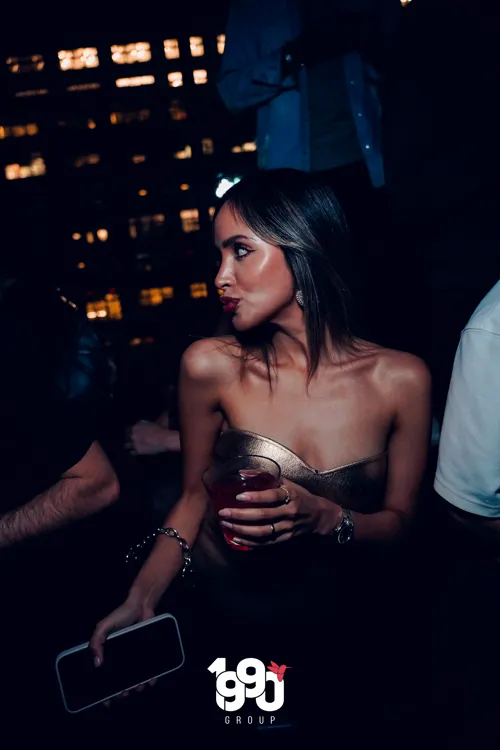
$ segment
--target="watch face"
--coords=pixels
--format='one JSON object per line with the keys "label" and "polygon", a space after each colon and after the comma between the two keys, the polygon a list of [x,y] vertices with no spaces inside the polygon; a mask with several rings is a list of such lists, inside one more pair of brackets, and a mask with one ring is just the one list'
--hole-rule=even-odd
{"label": "watch face", "polygon": [[341,544],[347,543],[351,538],[353,534],[353,524],[346,524],[340,529],[338,537],[338,542]]}

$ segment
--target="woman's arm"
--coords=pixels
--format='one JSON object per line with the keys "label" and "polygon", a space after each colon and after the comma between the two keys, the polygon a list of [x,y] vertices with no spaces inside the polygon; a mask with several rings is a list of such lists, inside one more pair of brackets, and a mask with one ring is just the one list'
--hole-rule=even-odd
{"label": "woman's arm", "polygon": [[[388,448],[389,455],[386,491],[383,510],[372,514],[352,513],[356,540],[388,541],[397,538],[406,530],[415,512],[420,490],[426,467],[431,425],[431,378],[426,365],[419,359],[411,355],[397,353],[401,361],[398,366],[382,375],[387,397],[392,400],[394,411],[394,425]],[[339,508],[330,509],[330,525],[333,530],[339,523]]]}
{"label": "woman's arm", "polygon": [[[206,508],[207,496],[202,480],[203,471],[211,464],[213,448],[223,420],[219,407],[221,387],[221,377],[224,378],[223,356],[213,340],[202,340],[190,346],[184,354],[181,362],[179,392],[181,432],[181,441],[183,452],[183,490],[181,498],[165,519],[164,526],[175,528],[190,545],[194,545]],[[175,539],[159,536],[152,551],[132,585],[128,598],[154,609],[169,585],[181,569],[183,562],[180,546]]]}
{"label": "woman's arm", "polygon": [[[382,365],[377,376],[383,402],[389,405],[394,419],[389,444],[389,461],[386,492],[383,509],[372,514],[352,513],[355,540],[388,541],[398,538],[406,529],[415,510],[426,464],[431,422],[430,374],[422,361],[408,354],[391,353],[389,361]],[[234,541],[253,547],[286,542],[295,535],[307,533],[331,536],[342,519],[342,507],[325,498],[314,495],[302,487],[286,480],[280,489],[244,493],[236,498],[251,502],[256,508],[224,509],[218,512],[223,525],[238,535]],[[270,539],[270,533],[274,528],[274,533]]]}

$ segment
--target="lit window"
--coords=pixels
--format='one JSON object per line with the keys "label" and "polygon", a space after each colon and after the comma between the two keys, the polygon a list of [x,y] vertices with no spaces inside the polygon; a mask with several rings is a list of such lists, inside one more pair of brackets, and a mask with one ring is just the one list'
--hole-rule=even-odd
{"label": "lit window", "polygon": [[107,230],[103,228],[99,228],[96,233],[98,238],[101,242],[103,242],[107,241],[109,235]]}
{"label": "lit window", "polygon": [[129,219],[129,234],[131,238],[136,239],[138,235],[138,225],[140,228],[141,235],[152,234],[158,234],[158,228],[163,226],[165,222],[165,214],[156,214],[154,215],[149,215],[143,216],[138,219]]}
{"label": "lit window", "polygon": [[178,40],[176,39],[169,39],[164,41],[164,47],[165,57],[168,59],[179,59],[180,55]]}
{"label": "lit window", "polygon": [[208,155],[210,155],[214,153],[214,148],[213,139],[209,138],[206,138],[202,140],[202,150],[203,154]]}
{"label": "lit window", "polygon": [[77,268],[81,270],[84,270],[86,268],[86,264],[84,262],[80,262],[77,264]]}
{"label": "lit window", "polygon": [[177,159],[188,159],[192,157],[192,150],[191,148],[188,144],[184,149],[175,153],[174,154],[174,158]]}
{"label": "lit window", "polygon": [[140,219],[143,231],[148,232],[152,226],[158,227],[164,225],[165,221],[165,217],[164,214],[157,214],[155,215],[142,216]]}
{"label": "lit window", "polygon": [[173,100],[170,105],[169,110],[170,116],[172,120],[176,121],[183,120],[187,118],[187,113],[184,107],[179,100]]}
{"label": "lit window", "polygon": [[180,190],[183,191],[188,191],[190,188],[189,184],[185,183],[184,183],[180,185]]}
{"label": "lit window", "polygon": [[168,73],[168,82],[171,87],[181,87],[183,84],[183,76],[181,72],[172,72]]}
{"label": "lit window", "polygon": [[194,283],[190,285],[190,291],[191,297],[195,299],[200,298],[204,298],[208,297],[207,287],[206,283]]}
{"label": "lit window", "polygon": [[100,162],[100,154],[89,154],[87,155],[80,156],[75,159],[73,163],[76,168],[79,168],[85,165],[94,165]]}
{"label": "lit window", "polygon": [[182,226],[183,231],[188,233],[200,230],[199,219],[199,211],[196,209],[188,209],[180,211],[180,215]]}
{"label": "lit window", "polygon": [[122,310],[119,296],[115,293],[110,293],[105,295],[104,300],[93,301],[87,303],[87,317],[90,319],[105,319],[118,320],[122,319]]}
{"label": "lit window", "polygon": [[115,82],[118,88],[129,87],[136,87],[146,85],[151,85],[155,83],[155,77],[152,75],[146,75],[144,76],[136,76],[134,77],[117,79]]}
{"label": "lit window", "polygon": [[257,151],[257,147],[255,142],[246,142],[241,145],[235,146],[231,148],[232,153],[253,152]]}
{"label": "lit window", "polygon": [[38,133],[38,126],[34,123],[29,123],[25,125],[5,126],[0,126],[0,140],[8,137],[22,137],[26,135],[34,135]]}
{"label": "lit window", "polygon": [[203,38],[199,36],[190,36],[190,49],[192,57],[200,57],[204,55],[205,51],[203,42]]}
{"label": "lit window", "polygon": [[86,48],[80,48],[73,50],[63,50],[58,52],[59,63],[62,71],[71,70],[78,70],[86,68],[94,68],[99,66],[99,60],[96,48],[90,47]]}
{"label": "lit window", "polygon": [[206,70],[202,69],[199,70],[194,70],[193,73],[194,84],[199,85],[206,84],[208,79],[207,72]]}
{"label": "lit window", "polygon": [[5,176],[7,180],[23,179],[35,176],[40,176],[46,174],[46,167],[43,158],[39,156],[35,156],[31,160],[30,164],[26,165],[14,164],[5,165]]}
{"label": "lit window", "polygon": [[133,155],[132,158],[133,163],[136,164],[142,163],[146,161],[147,157],[146,155]]}
{"label": "lit window", "polygon": [[163,303],[163,296],[159,288],[150,288],[152,289],[141,290],[140,297],[140,305],[145,306],[155,306],[159,305]]}
{"label": "lit window", "polygon": [[80,240],[82,237],[83,236],[79,233],[73,233],[72,235],[72,239],[75,240]]}
{"label": "lit window", "polygon": [[111,46],[112,59],[115,64],[130,64],[147,62],[151,60],[151,55],[150,44],[147,42],[139,42],[126,45],[115,45]]}
{"label": "lit window", "polygon": [[85,236],[86,236],[86,240],[88,242],[86,243],[93,244],[95,240],[92,232],[87,232]]}
{"label": "lit window", "polygon": [[37,89],[33,90],[28,90],[17,92],[15,93],[15,97],[28,97],[48,94],[48,89]]}
{"label": "lit window", "polygon": [[153,288],[141,290],[139,300],[140,306],[156,306],[162,304],[165,299],[172,299],[174,296],[174,287],[164,287],[162,288]]}
{"label": "lit window", "polygon": [[143,109],[138,111],[124,112],[115,112],[110,114],[110,120],[111,124],[129,124],[133,122],[143,122],[149,119],[151,113],[149,109]]}
{"label": "lit window", "polygon": [[138,195],[142,197],[143,197],[147,196],[148,192],[146,189],[141,189],[138,191]]}
{"label": "lit window", "polygon": [[226,38],[225,34],[221,34],[217,36],[217,47],[218,53],[222,55],[224,53],[225,47]]}
{"label": "lit window", "polygon": [[6,60],[7,65],[12,73],[23,73],[41,71],[44,67],[44,60],[42,55],[29,55],[31,56],[17,57],[11,57]]}
{"label": "lit window", "polygon": [[100,83],[87,83],[83,84],[79,84],[68,86],[67,89],[68,92],[82,91],[86,91],[95,90],[100,88]]}
{"label": "lit window", "polygon": [[96,128],[96,124],[94,120],[90,118],[91,119],[87,119],[87,128],[90,129],[94,129]]}
{"label": "lit window", "polygon": [[105,301],[107,305],[108,313],[108,317],[111,319],[115,319],[117,320],[122,318],[122,310],[120,301],[119,296],[115,293],[110,293],[105,296]]}
{"label": "lit window", "polygon": [[214,218],[213,217],[215,213],[215,207],[209,207],[208,212],[210,218]]}

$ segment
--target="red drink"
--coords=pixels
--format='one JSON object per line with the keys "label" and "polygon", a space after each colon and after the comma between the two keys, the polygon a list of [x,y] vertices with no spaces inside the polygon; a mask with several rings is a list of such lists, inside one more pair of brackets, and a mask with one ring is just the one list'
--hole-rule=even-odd
{"label": "red drink", "polygon": [[[270,459],[256,456],[246,456],[230,460],[221,467],[213,467],[206,472],[204,480],[216,513],[225,508],[244,508],[259,507],[247,502],[236,501],[236,496],[246,491],[262,491],[279,487],[280,472],[279,466]],[[240,551],[249,551],[249,546],[235,543],[233,538],[242,536],[225,527],[221,527],[226,541],[232,549]],[[262,463],[262,468],[258,465]]]}

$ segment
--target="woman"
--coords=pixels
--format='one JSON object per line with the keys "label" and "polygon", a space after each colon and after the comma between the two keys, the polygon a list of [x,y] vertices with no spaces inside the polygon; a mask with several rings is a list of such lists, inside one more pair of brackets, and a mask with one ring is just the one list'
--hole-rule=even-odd
{"label": "woman", "polygon": [[[260,631],[269,649],[276,624],[276,649],[286,634],[292,644],[306,626],[314,627],[347,607],[342,575],[351,568],[352,550],[362,550],[366,542],[389,544],[403,535],[412,519],[426,462],[430,415],[430,382],[426,366],[412,355],[386,349],[351,335],[346,312],[346,289],[338,271],[346,242],[343,216],[331,191],[306,173],[285,169],[263,172],[243,180],[226,193],[215,217],[214,234],[222,259],[216,282],[225,311],[232,317],[234,335],[195,342],[183,355],[180,378],[180,411],[185,470],[182,497],[165,521],[193,550],[194,575],[207,595],[207,605],[231,616],[239,658],[250,656],[241,640]],[[152,617],[162,597],[185,563],[177,540],[161,535],[132,585],[126,601],[98,625],[90,645],[101,662],[105,637],[112,630]],[[247,496],[258,508],[221,511],[217,519],[208,501],[202,476],[215,454],[222,458],[255,453],[275,459],[282,469],[281,487]],[[230,528],[252,550],[245,552],[229,550],[218,523]],[[229,628],[225,627],[221,639],[228,649]],[[340,646],[338,631],[329,634]],[[353,602],[360,591],[351,592]]]}

